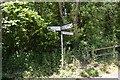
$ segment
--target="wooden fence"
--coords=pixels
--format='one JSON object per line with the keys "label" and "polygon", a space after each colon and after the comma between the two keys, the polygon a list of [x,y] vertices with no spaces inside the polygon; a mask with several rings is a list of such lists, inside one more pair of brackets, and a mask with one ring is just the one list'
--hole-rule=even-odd
{"label": "wooden fence", "polygon": [[115,45],[113,46],[107,47],[95,49],[93,49],[87,50],[86,48],[86,53],[88,54],[90,50],[92,54],[93,53],[96,51],[107,49],[113,48],[113,52],[103,54],[97,55],[96,54],[96,58],[98,56],[108,55],[111,54],[119,53],[116,51],[115,50],[116,47],[120,47],[120,45]]}

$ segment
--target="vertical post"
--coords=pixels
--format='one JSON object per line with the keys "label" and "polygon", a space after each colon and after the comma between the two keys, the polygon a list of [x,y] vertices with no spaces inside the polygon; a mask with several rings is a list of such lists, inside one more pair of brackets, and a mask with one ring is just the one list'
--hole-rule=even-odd
{"label": "vertical post", "polygon": [[63,69],[64,61],[64,57],[63,44],[63,35],[61,30],[61,50],[62,62],[62,67]]}
{"label": "vertical post", "polygon": [[115,44],[113,48],[113,53],[115,53]]}
{"label": "vertical post", "polygon": [[[2,19],[2,10],[0,8],[0,27],[1,25],[0,30],[0,79],[2,80],[2,21],[1,23]],[[1,4],[0,7],[2,7]],[[1,1],[1,3],[2,3],[2,2]]]}
{"label": "vertical post", "polygon": [[92,51],[92,57],[93,59],[92,60],[96,59],[95,58],[94,49]]}
{"label": "vertical post", "polygon": [[87,55],[86,55],[88,59],[88,49],[87,47],[86,49],[86,53]]}
{"label": "vertical post", "polygon": [[[115,44],[113,48],[113,53],[115,53]],[[118,54],[114,54],[115,59],[117,59],[116,55]]]}

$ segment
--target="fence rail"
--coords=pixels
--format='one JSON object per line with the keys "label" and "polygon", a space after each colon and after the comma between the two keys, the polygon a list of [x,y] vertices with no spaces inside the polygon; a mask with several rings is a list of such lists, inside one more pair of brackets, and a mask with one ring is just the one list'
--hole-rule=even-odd
{"label": "fence rail", "polygon": [[105,55],[114,54],[119,52],[116,52],[115,49],[116,47],[120,47],[120,45],[116,45],[108,47],[107,47],[95,49],[89,49],[91,50],[86,49],[86,53],[88,54],[90,50],[92,54],[93,53],[96,51],[100,50],[113,48],[113,52],[102,54],[96,55],[96,57],[102,56]]}
{"label": "fence rail", "polygon": [[97,57],[107,55],[111,54],[115,54],[119,52],[110,52],[112,53],[108,53],[97,55],[95,56]]}
{"label": "fence rail", "polygon": [[116,46],[112,46],[103,48],[94,49],[88,50],[91,51],[96,51],[106,49],[113,48],[120,47],[120,45],[114,45]]}

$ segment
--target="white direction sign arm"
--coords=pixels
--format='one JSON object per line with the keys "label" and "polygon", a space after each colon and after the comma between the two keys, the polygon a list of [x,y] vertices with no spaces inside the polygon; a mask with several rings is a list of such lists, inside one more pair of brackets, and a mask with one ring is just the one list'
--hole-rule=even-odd
{"label": "white direction sign arm", "polygon": [[72,23],[70,24],[69,24],[62,26],[62,30],[72,28],[73,27]]}
{"label": "white direction sign arm", "polygon": [[46,28],[50,31],[55,31],[53,30],[57,31],[61,31],[61,27],[59,26],[49,26]]}
{"label": "white direction sign arm", "polygon": [[73,35],[73,32],[70,32],[62,31],[62,34],[69,35]]}

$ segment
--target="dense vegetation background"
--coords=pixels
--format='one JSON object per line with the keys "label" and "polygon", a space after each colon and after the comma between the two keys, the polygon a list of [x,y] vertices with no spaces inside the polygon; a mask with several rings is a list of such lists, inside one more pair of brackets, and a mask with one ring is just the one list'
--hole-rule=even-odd
{"label": "dense vegetation background", "polygon": [[[95,57],[95,55],[112,52],[114,50],[112,49],[108,49],[94,52],[88,51],[90,50],[98,48],[106,47],[120,44],[120,3],[118,2],[116,3],[90,2],[39,2],[6,2],[1,4],[2,8],[2,50],[3,62],[2,60],[3,66],[3,77],[28,77],[26,78],[35,77],[33,78],[40,77],[48,77],[54,74],[59,74],[59,76],[57,77],[68,77],[72,75],[76,75],[82,76],[84,72],[81,73],[77,72],[74,74],[73,73],[77,68],[83,66],[80,64],[87,64],[86,66],[91,63],[94,62],[104,62],[113,63],[110,61],[114,61],[118,55],[116,54],[106,55],[108,56]],[[64,35],[64,61],[65,65],[63,66],[68,66],[61,70],[61,58],[60,37],[59,32],[53,31],[48,31],[46,26],[61,25],[70,24],[68,23],[73,23],[74,27],[70,29],[66,30],[67,31],[74,32],[74,36],[68,36]],[[66,70],[71,71],[69,75],[67,76],[65,74],[65,70]],[[120,50],[119,46],[116,50],[116,51],[120,51]],[[95,74],[99,74],[96,72],[95,70]]]}

